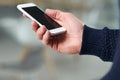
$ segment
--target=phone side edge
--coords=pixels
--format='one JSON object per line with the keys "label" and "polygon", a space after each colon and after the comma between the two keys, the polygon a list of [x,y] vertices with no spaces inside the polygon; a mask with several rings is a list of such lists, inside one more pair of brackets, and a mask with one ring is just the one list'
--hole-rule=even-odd
{"label": "phone side edge", "polygon": [[67,31],[64,27],[59,27],[61,28],[57,28],[49,30],[52,36],[56,36],[55,35],[63,33]]}

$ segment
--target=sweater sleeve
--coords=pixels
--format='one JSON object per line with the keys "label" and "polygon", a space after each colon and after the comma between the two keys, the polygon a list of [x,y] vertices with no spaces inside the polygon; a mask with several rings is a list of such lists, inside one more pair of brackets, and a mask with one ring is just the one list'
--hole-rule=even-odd
{"label": "sweater sleeve", "polygon": [[120,30],[110,29],[109,29],[106,27],[103,29],[102,30],[89,28],[89,27],[85,25],[84,28],[83,34],[82,47],[80,53],[81,55],[85,54],[89,55],[93,55],[97,56],[103,60],[104,61],[113,61],[113,59],[115,51],[116,44]]}

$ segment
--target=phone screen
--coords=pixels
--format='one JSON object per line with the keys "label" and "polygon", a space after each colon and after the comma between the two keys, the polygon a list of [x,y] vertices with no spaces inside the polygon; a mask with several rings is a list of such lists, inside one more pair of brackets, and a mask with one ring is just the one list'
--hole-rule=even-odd
{"label": "phone screen", "polygon": [[24,9],[28,14],[29,12],[29,16],[30,15],[40,23],[41,23],[41,24],[46,26],[48,30],[53,29],[60,27],[62,26],[60,25],[51,18],[48,16],[42,11],[37,7],[35,6],[31,7],[21,8]]}

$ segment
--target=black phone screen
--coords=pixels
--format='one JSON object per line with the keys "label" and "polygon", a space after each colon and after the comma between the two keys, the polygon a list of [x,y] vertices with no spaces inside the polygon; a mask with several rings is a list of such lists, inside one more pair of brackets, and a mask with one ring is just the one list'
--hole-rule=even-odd
{"label": "black phone screen", "polygon": [[62,26],[60,25],[47,15],[37,7],[35,6],[31,7],[21,8],[24,10],[35,19],[40,23],[41,23],[41,24],[46,26],[48,30],[60,27]]}

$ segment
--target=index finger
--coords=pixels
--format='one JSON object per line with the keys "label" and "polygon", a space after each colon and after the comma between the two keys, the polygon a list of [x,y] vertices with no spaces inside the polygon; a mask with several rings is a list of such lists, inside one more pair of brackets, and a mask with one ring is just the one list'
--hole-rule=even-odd
{"label": "index finger", "polygon": [[24,14],[23,15],[25,18],[29,19],[29,17]]}

